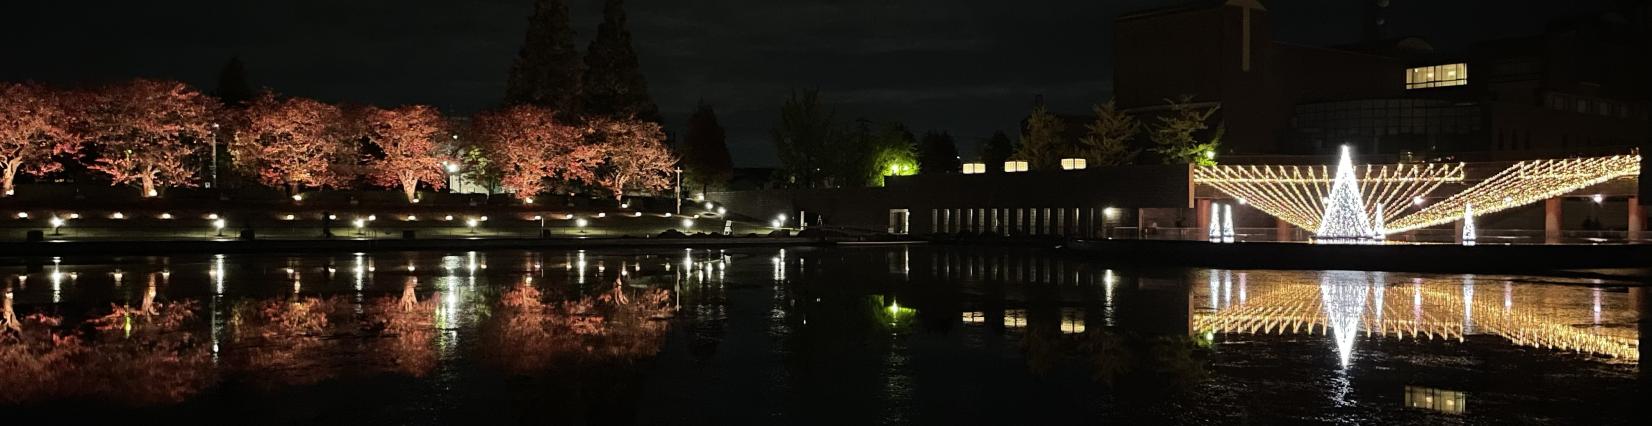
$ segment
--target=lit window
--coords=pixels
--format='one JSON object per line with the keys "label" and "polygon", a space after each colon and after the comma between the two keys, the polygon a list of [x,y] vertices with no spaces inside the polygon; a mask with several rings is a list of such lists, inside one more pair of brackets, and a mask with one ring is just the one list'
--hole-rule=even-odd
{"label": "lit window", "polygon": [[1061,160],[1061,166],[1063,170],[1079,170],[1087,168],[1087,160],[1082,158],[1065,158]]}
{"label": "lit window", "polygon": [[1468,71],[1466,63],[1449,64],[1412,68],[1407,70],[1406,77],[1406,89],[1416,89],[1466,85],[1468,80]]}
{"label": "lit window", "polygon": [[963,174],[980,174],[985,173],[986,167],[986,163],[965,163],[962,167]]}
{"label": "lit window", "polygon": [[1028,170],[1028,162],[1024,161],[1006,161],[1004,164],[1004,171],[1008,173],[1020,172],[1024,172]]}

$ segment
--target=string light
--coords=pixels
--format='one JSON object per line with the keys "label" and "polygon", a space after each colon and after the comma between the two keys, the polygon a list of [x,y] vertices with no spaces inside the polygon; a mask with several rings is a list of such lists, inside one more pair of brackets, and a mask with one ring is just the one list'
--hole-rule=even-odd
{"label": "string light", "polygon": [[1354,178],[1354,172],[1349,148],[1345,144],[1342,148],[1342,154],[1337,167],[1335,178],[1329,195],[1326,200],[1321,221],[1315,236],[1321,239],[1357,239],[1366,238],[1371,235],[1369,216],[1360,195],[1360,189]]}
{"label": "string light", "polygon": [[1467,189],[1409,215],[1391,222],[1392,232],[1401,232],[1448,223],[1460,219],[1460,213],[1469,205],[1474,205],[1479,216],[1522,206],[1558,196],[1621,177],[1639,176],[1640,155],[1620,155],[1620,156],[1522,161]]}
{"label": "string light", "polygon": [[[1334,176],[1326,165],[1300,166],[1223,165],[1196,168],[1194,174],[1195,183],[1209,186],[1231,197],[1244,199],[1246,204],[1300,228],[1318,230],[1325,205],[1323,200],[1330,191]],[[1418,200],[1443,184],[1464,181],[1463,164],[1435,164],[1368,165],[1356,167],[1364,206],[1369,208],[1379,204],[1402,207],[1409,200]],[[1385,211],[1384,221],[1392,223],[1405,209]]]}

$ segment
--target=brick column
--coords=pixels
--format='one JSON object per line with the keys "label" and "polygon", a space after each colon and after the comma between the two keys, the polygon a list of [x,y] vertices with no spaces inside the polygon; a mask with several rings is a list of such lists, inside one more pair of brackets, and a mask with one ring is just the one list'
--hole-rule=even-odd
{"label": "brick column", "polygon": [[1276,217],[1275,237],[1276,241],[1288,241],[1292,240],[1292,235],[1293,225],[1282,219]]}
{"label": "brick column", "polygon": [[1639,196],[1632,196],[1628,198],[1628,222],[1627,220],[1628,239],[1633,240],[1640,239],[1643,228],[1643,222],[1644,218],[1639,201]]}
{"label": "brick column", "polygon": [[1202,237],[1208,233],[1211,208],[1211,199],[1198,199],[1196,202],[1195,214],[1196,224],[1196,228],[1193,234],[1196,237]]}
{"label": "brick column", "polygon": [[1544,234],[1546,243],[1557,243],[1560,237],[1562,218],[1562,198],[1555,197],[1545,200],[1545,232]]}

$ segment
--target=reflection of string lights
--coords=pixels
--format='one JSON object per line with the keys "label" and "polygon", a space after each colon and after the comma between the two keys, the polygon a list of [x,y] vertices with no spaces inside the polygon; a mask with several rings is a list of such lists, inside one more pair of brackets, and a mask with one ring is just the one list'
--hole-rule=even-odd
{"label": "reflection of string lights", "polygon": [[[1347,284],[1356,277],[1326,277],[1319,285],[1285,284],[1254,288],[1245,304],[1195,313],[1194,324],[1197,330],[1225,333],[1263,334],[1309,333],[1334,334],[1340,352],[1349,325],[1367,334],[1412,339],[1443,339],[1463,341],[1466,334],[1496,334],[1517,345],[1594,354],[1627,361],[1637,361],[1639,357],[1638,333],[1633,330],[1609,327],[1576,327],[1572,324],[1588,321],[1596,313],[1591,309],[1557,309],[1548,304],[1516,304],[1513,287],[1505,287],[1504,298],[1474,297],[1472,280],[1448,284],[1426,283],[1420,277],[1402,291],[1371,292],[1372,303],[1354,303],[1367,293],[1362,289],[1381,287],[1380,279],[1368,286]],[[1579,288],[1524,287],[1524,300],[1545,300],[1578,296]],[[1383,303],[1382,299],[1391,298],[1411,303]],[[1220,294],[1212,293],[1205,296],[1218,299]]]}

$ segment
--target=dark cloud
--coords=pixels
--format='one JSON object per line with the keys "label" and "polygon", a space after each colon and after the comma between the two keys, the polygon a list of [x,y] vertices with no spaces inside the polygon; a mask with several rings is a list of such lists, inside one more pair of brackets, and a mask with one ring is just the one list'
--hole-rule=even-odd
{"label": "dark cloud", "polygon": [[[767,134],[782,99],[794,88],[820,88],[844,119],[900,120],[916,130],[950,130],[964,141],[963,153],[973,152],[973,141],[997,130],[1012,131],[1035,95],[1042,95],[1058,110],[1082,112],[1111,92],[1112,18],[1123,12],[1179,3],[1167,0],[694,0],[634,0],[627,2],[633,35],[653,92],[672,129],[679,129],[698,99],[715,104],[728,132],[737,163],[762,166],[775,162]],[[347,100],[380,104],[429,103],[456,114],[492,107],[502,93],[506,71],[521,41],[532,0],[357,0],[215,1],[193,0],[135,2],[52,1],[15,2],[0,13],[0,32],[8,41],[0,54],[0,79],[76,84],[140,76],[181,79],[210,89],[220,65],[232,55],[242,55],[255,82],[286,93],[332,101]],[[1574,2],[1435,1],[1395,0],[1395,31],[1441,37],[1449,43],[1536,31],[1551,16],[1602,8],[1609,0]],[[1281,39],[1308,44],[1333,44],[1357,39],[1362,1],[1284,0],[1269,2]],[[601,0],[570,0],[582,40],[595,32]]]}

